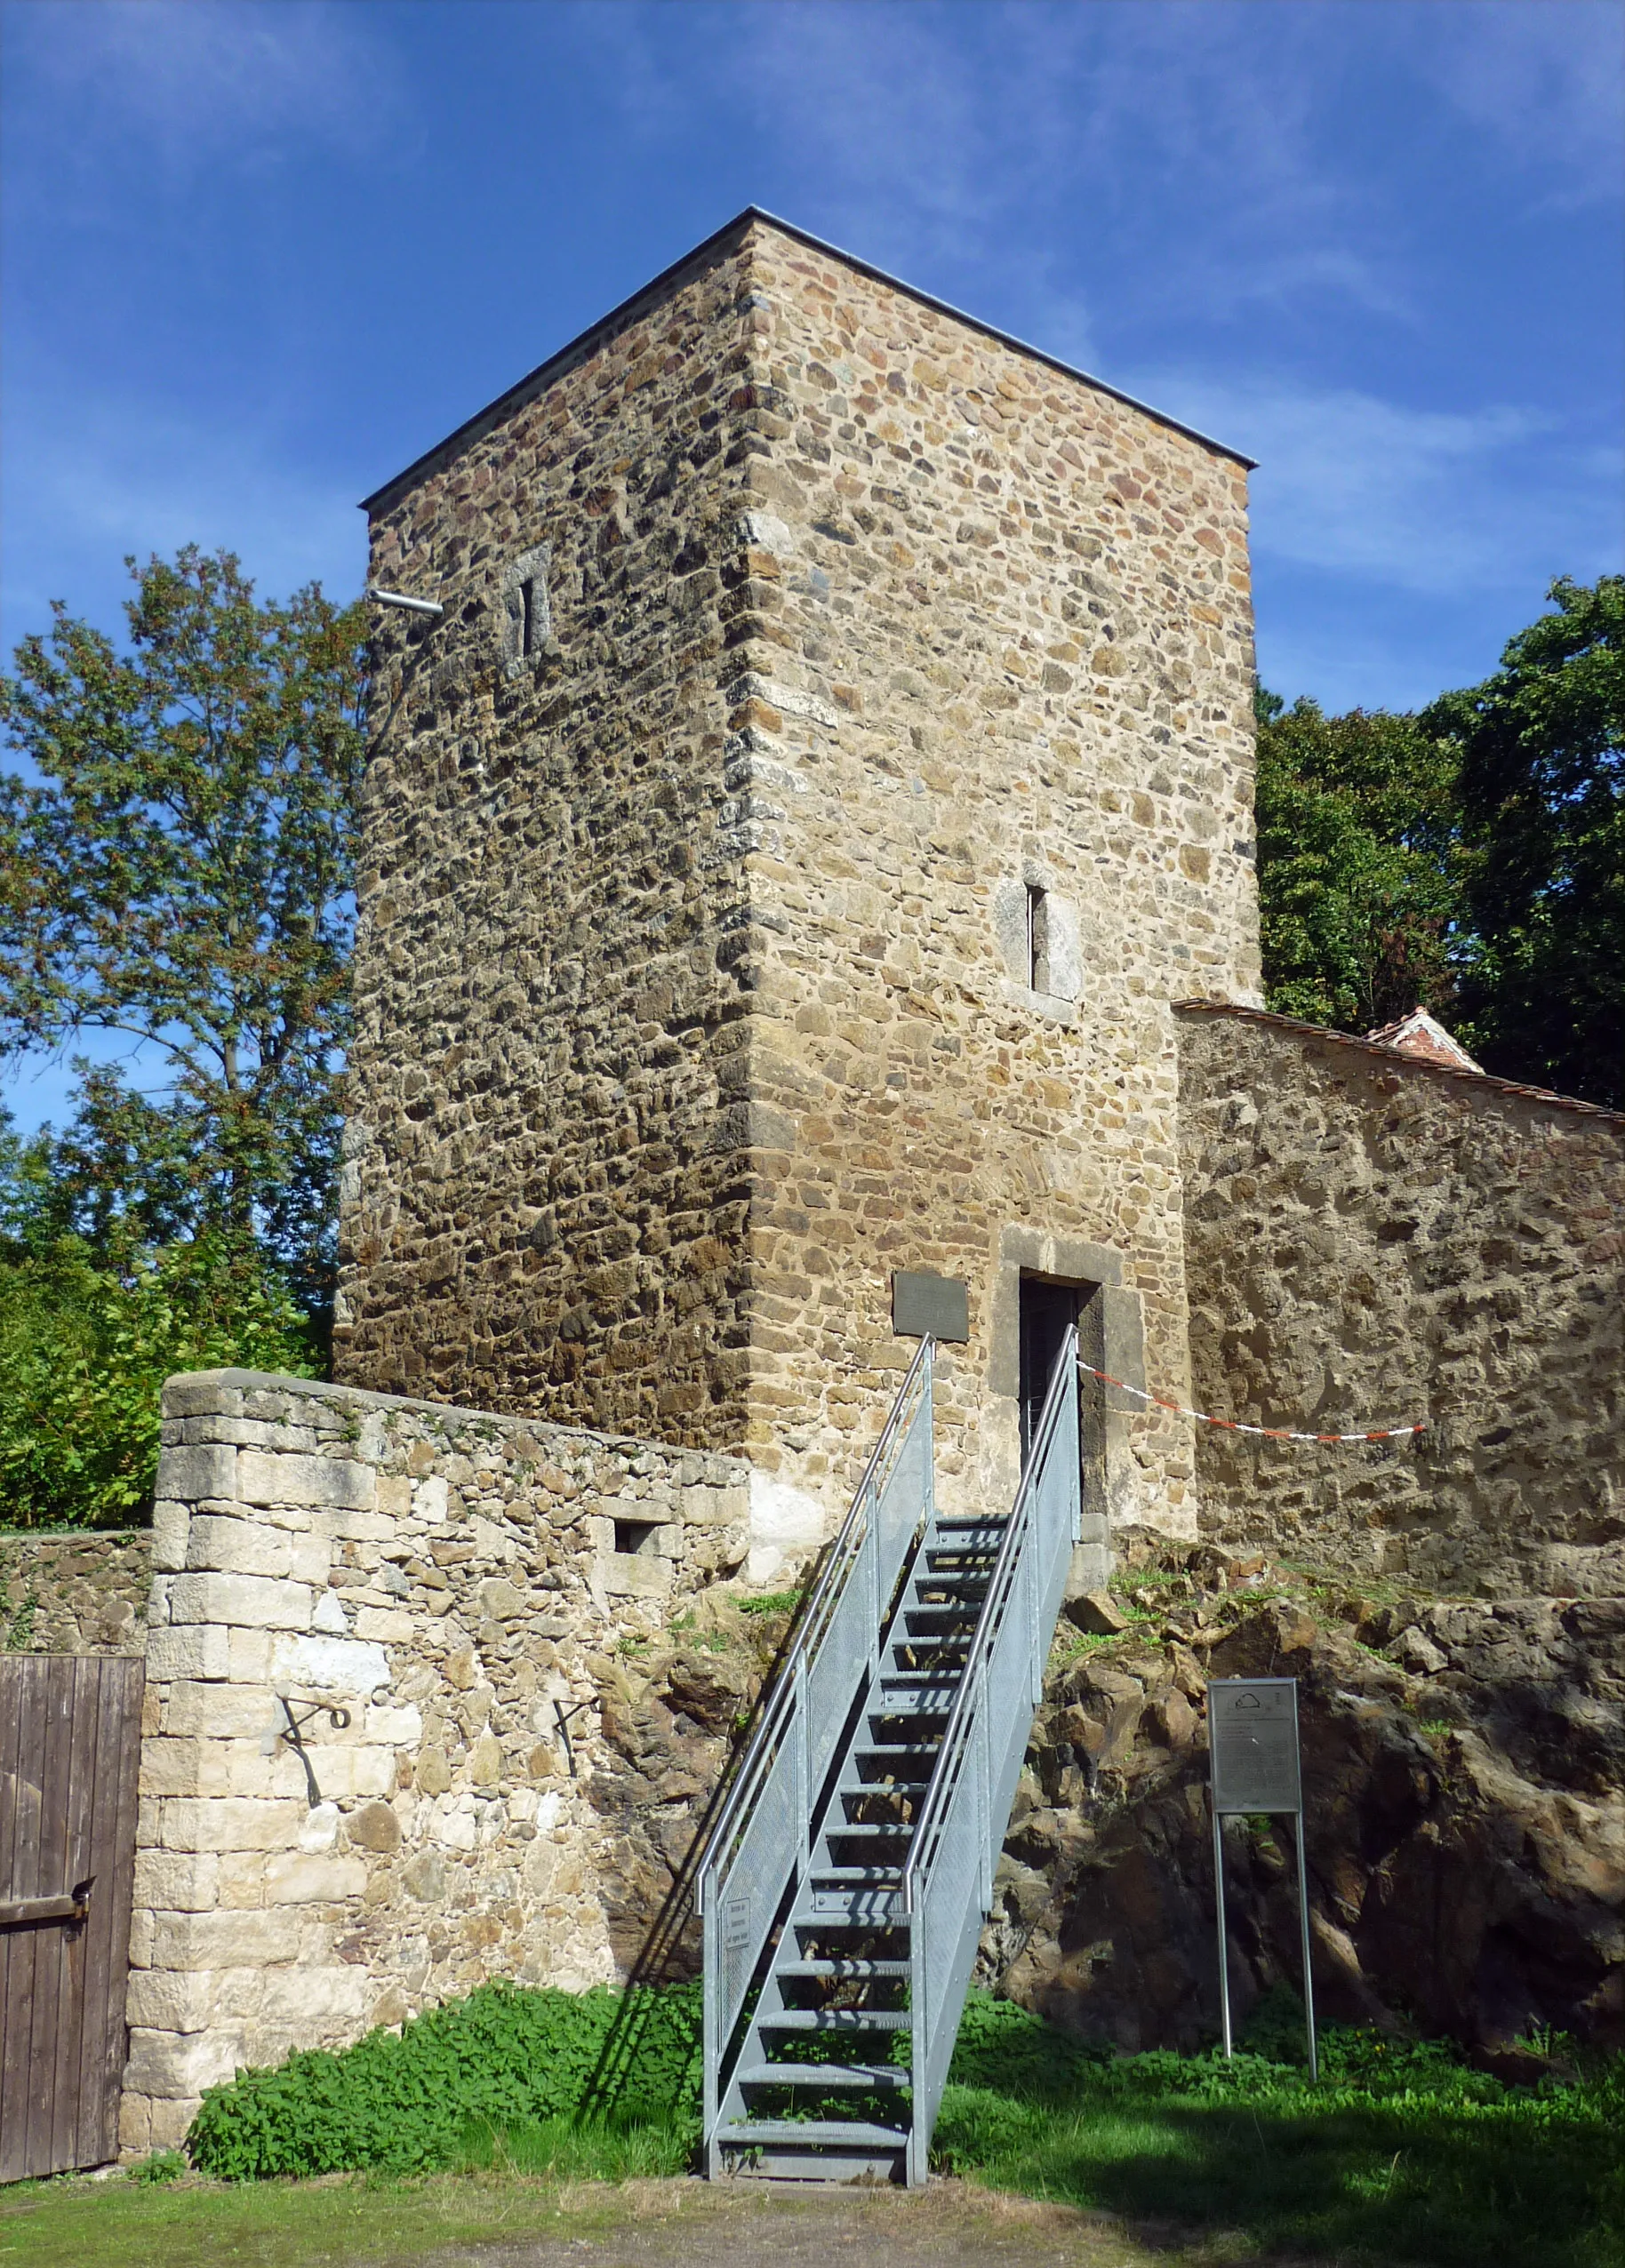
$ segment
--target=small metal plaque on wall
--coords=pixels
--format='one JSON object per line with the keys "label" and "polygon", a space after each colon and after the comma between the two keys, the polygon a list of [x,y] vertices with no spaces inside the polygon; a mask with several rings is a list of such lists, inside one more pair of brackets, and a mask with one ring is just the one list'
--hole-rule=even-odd
{"label": "small metal plaque on wall", "polygon": [[931,1273],[897,1271],[892,1276],[894,1334],[901,1336],[929,1337],[949,1343],[968,1343],[968,1287],[964,1280],[943,1277]]}
{"label": "small metal plaque on wall", "polygon": [[1297,1686],[1294,1679],[1214,1681],[1208,1686],[1209,1721],[1214,1809],[1221,1814],[1299,1812],[1302,1809],[1297,1714]]}

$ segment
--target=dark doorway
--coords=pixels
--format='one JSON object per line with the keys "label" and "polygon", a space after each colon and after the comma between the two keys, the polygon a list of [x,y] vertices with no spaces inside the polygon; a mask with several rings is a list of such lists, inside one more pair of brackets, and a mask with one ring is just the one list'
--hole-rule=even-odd
{"label": "dark doorway", "polygon": [[1082,1287],[1024,1276],[1020,1281],[1020,1380],[1021,1446],[1022,1468],[1028,1464],[1053,1368],[1069,1328],[1078,1322]]}

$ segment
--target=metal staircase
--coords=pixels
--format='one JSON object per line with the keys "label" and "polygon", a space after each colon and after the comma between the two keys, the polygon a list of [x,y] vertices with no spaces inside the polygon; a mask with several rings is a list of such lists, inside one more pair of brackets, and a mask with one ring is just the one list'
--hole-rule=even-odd
{"label": "metal staircase", "polygon": [[1016,1500],[1007,1515],[941,1518],[933,1493],[932,1342],[923,1341],[804,1613],[762,1720],[716,1820],[699,1872],[703,1931],[706,2169],[780,2179],[925,2181],[931,2139],[1081,1517],[1076,1331],[1061,1348]]}

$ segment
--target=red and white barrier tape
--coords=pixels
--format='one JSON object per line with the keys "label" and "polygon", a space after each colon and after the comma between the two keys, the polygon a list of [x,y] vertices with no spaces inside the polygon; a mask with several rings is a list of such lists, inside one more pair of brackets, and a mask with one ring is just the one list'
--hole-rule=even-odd
{"label": "red and white barrier tape", "polygon": [[1340,1433],[1317,1433],[1256,1425],[1203,1413],[1133,1386],[1084,1362],[1078,1366],[1091,1376],[1142,1402],[1215,1427],[1272,1440],[1325,1444],[1376,1441],[1416,1435],[1427,1430],[1426,1421],[1383,1428]]}

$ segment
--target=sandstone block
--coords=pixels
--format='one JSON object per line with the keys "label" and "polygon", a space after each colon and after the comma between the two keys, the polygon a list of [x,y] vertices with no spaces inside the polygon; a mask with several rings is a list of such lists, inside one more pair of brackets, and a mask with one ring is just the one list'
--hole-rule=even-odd
{"label": "sandstone block", "polygon": [[218,2022],[223,2012],[222,1981],[230,1972],[144,1969],[131,1972],[126,1996],[126,2020],[132,2027],[173,2034],[196,2033]]}
{"label": "sandstone block", "polygon": [[189,1625],[154,1630],[149,1635],[147,1654],[147,1672],[149,1681],[225,1680],[229,1673],[228,1631],[220,1625]]}
{"label": "sandstone block", "polygon": [[136,1907],[185,1912],[210,1911],[217,1904],[220,1861],[214,1853],[174,1852],[160,1849],[142,1849],[135,1853],[133,1901]]}
{"label": "sandstone block", "polygon": [[286,1572],[291,1579],[321,1586],[327,1583],[333,1564],[333,1545],[326,1535],[313,1531],[291,1536]]}
{"label": "sandstone block", "polygon": [[120,2160],[129,2162],[147,2156],[153,2151],[151,2097],[137,2095],[125,2086],[120,2100],[118,2139]]}
{"label": "sandstone block", "polygon": [[176,1502],[155,1502],[152,1526],[152,1565],[155,1571],[178,1572],[185,1566],[190,1510],[187,1505]]}
{"label": "sandstone block", "polygon": [[285,1908],[156,1915],[153,1931],[153,1969],[186,1972],[236,1968],[256,1968],[296,1960],[300,1950],[300,1925],[297,1913]]}
{"label": "sandstone block", "polygon": [[421,1712],[414,1705],[399,1707],[374,1705],[367,1709],[364,1722],[364,1737],[368,1742],[380,1745],[414,1746],[421,1738],[423,1725]]}
{"label": "sandstone block", "polygon": [[170,1689],[165,1729],[172,1737],[200,1736],[209,1739],[260,1739],[272,1721],[274,1713],[279,1717],[275,1692],[269,1684],[260,1686],[177,1680]]}
{"label": "sandstone block", "polygon": [[148,2147],[155,2151],[180,2148],[200,2106],[200,2096],[186,2096],[168,2101],[145,2097],[148,2118]]}
{"label": "sandstone block", "polygon": [[275,2025],[314,2044],[340,2032],[358,2031],[364,2021],[374,1986],[364,1968],[340,1963],[270,1971],[264,1977],[259,2020],[266,2025]]}
{"label": "sandstone block", "polygon": [[180,1373],[165,1382],[162,1393],[162,1411],[164,1418],[181,1418],[217,1413],[229,1417],[240,1416],[243,1405],[242,1373],[225,1370]]}
{"label": "sandstone block", "polygon": [[268,1577],[284,1577],[289,1571],[290,1537],[286,1532],[257,1521],[199,1513],[191,1517],[185,1564],[190,1570],[211,1570]]}
{"label": "sandstone block", "polygon": [[342,1510],[372,1511],[376,1498],[376,1474],[371,1466],[336,1457],[246,1450],[238,1453],[237,1484],[241,1500],[246,1504],[270,1505],[283,1504]]}
{"label": "sandstone block", "polygon": [[363,1606],[356,1612],[355,1623],[356,1635],[361,1640],[383,1644],[409,1644],[416,1635],[417,1626],[412,1616],[405,1611]]}
{"label": "sandstone block", "polygon": [[204,2088],[231,2079],[242,2058],[242,2040],[237,2031],[215,2028],[185,2035],[132,2028],[124,2085],[139,2094],[156,2098],[191,2098],[199,2096]]}
{"label": "sandstone block", "polygon": [[317,1902],[334,1903],[363,1895],[366,1888],[367,1870],[363,1860],[293,1852],[276,1855],[267,1863],[264,1880],[264,1895],[268,1907]]}
{"label": "sandstone block", "polygon": [[189,1504],[205,1500],[231,1500],[236,1497],[237,1451],[224,1445],[195,1445],[165,1449],[161,1452],[155,1489],[156,1499]]}
{"label": "sandstone block", "polygon": [[672,1586],[672,1567],[668,1558],[612,1553],[600,1554],[597,1563],[598,1580],[608,1595],[662,1599],[669,1596]]}
{"label": "sandstone block", "polygon": [[292,1846],[306,1812],[304,1805],[296,1801],[224,1797],[217,1798],[167,1798],[162,1804],[162,1843],[167,1850],[187,1852],[225,1852],[285,1849]]}
{"label": "sandstone block", "polygon": [[249,1574],[194,1573],[175,1577],[170,1611],[172,1623],[212,1623],[265,1629],[303,1631],[309,1627],[312,1602],[310,1585]]}
{"label": "sandstone block", "polygon": [[273,1652],[275,1634],[270,1629],[233,1626],[227,1629],[229,1675],[234,1683],[263,1687],[273,1681]]}
{"label": "sandstone block", "polygon": [[270,1675],[276,1681],[341,1695],[364,1697],[388,1682],[388,1665],[381,1644],[316,1635],[277,1638],[270,1652]]}

